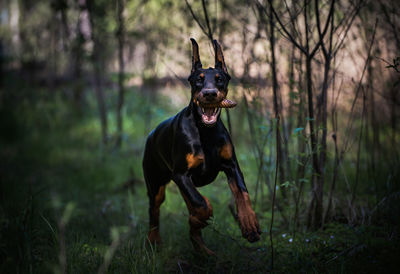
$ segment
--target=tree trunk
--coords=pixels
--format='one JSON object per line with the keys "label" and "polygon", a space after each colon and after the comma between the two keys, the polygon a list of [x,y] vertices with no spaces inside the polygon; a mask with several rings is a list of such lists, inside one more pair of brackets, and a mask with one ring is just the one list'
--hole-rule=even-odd
{"label": "tree trunk", "polygon": [[[283,125],[283,118],[279,108],[278,99],[278,88],[279,90],[276,72],[275,44],[274,26],[274,22],[272,14],[272,0],[270,6],[270,14],[269,19],[270,35],[269,37],[271,49],[271,62],[272,80],[273,86],[272,84],[273,96],[273,105],[274,109],[275,117],[279,117]],[[285,181],[285,168],[281,163],[279,166],[279,177],[281,186]],[[278,142],[276,146],[278,156],[282,164],[282,139],[280,138],[276,140]],[[285,188],[281,188],[281,192],[283,197],[286,201],[287,196]]]}
{"label": "tree trunk", "polygon": [[[299,190],[296,198],[294,221],[294,229],[296,229],[298,225],[299,210],[301,203],[303,193],[305,178],[306,158],[305,154],[306,146],[305,140],[306,138],[305,134],[305,130],[299,132],[299,136],[298,141],[298,145],[297,149],[299,157],[297,167],[296,182]],[[305,106],[305,101],[306,101],[304,89],[303,74],[303,56],[304,55],[300,54],[299,64],[298,68],[299,78],[299,82],[298,84],[299,88],[299,92],[298,96],[299,100],[297,112],[298,114],[297,121],[297,125],[302,125],[305,119],[304,114],[306,113]]]}
{"label": "tree trunk", "polygon": [[[107,115],[107,111],[104,97],[104,93],[102,85],[101,76],[102,78],[101,72],[100,65],[97,60],[99,58],[94,56],[92,62],[93,62],[94,70],[94,82],[96,98],[98,103],[98,107],[101,124],[101,126],[102,140],[103,144],[107,144],[108,140],[108,130]],[[96,50],[96,45],[95,43],[94,50]],[[98,54],[93,54],[96,55]]]}
{"label": "tree trunk", "polygon": [[[318,142],[314,126],[314,122],[315,118],[314,113],[313,97],[312,84],[312,74],[311,57],[308,55],[306,55],[306,75],[307,85],[306,83],[308,102],[308,111],[309,117],[308,117],[310,132],[312,160],[313,178],[312,182],[313,188],[312,193],[313,197],[312,200],[316,202],[311,204],[315,206],[310,206],[310,210],[314,211],[313,217],[314,219],[314,228],[320,227],[322,225],[323,199],[323,186],[319,180],[315,183],[315,179],[319,178],[321,175],[319,164],[317,146],[318,148]],[[309,225],[311,225],[311,221],[308,221]]]}
{"label": "tree trunk", "polygon": [[108,131],[107,114],[107,110],[104,97],[104,93],[102,83],[102,72],[104,68],[104,65],[101,59],[102,59],[99,53],[101,52],[101,43],[96,35],[94,20],[94,16],[93,11],[90,5],[86,5],[88,13],[91,32],[91,39],[93,43],[93,52],[91,56],[92,65],[94,70],[94,85],[95,93],[98,105],[99,117],[100,115],[101,129],[102,143],[107,145],[108,139]]}
{"label": "tree trunk", "polygon": [[118,29],[117,33],[118,43],[118,61],[119,65],[118,82],[118,93],[117,116],[117,136],[116,145],[119,149],[121,147],[123,131],[123,122],[122,109],[124,102],[124,58],[123,60],[124,42],[125,33],[123,13],[125,5],[124,4],[124,0],[118,0],[117,4],[118,6]]}
{"label": "tree trunk", "polygon": [[329,194],[328,199],[328,203],[324,218],[324,222],[325,222],[329,221],[331,217],[330,212],[332,207],[333,193],[336,185],[336,181],[338,172],[339,162],[339,156],[337,143],[337,139],[336,134],[333,134],[332,137],[334,141],[335,149],[335,154],[333,172],[333,177],[331,182]]}
{"label": "tree trunk", "polygon": [[364,92],[363,93],[363,106],[361,120],[360,131],[359,135],[357,152],[356,165],[356,171],[354,187],[353,187],[350,205],[350,211],[354,206],[354,202],[356,197],[356,193],[358,185],[360,172],[360,160],[361,146],[363,130],[365,113],[366,100],[366,96]]}
{"label": "tree trunk", "polygon": [[294,101],[294,90],[293,92],[294,86],[294,71],[295,51],[295,46],[292,44],[290,55],[289,64],[289,71],[288,75],[289,81],[288,88],[289,86],[289,97],[288,116],[288,120],[287,118],[288,124],[287,128],[289,135],[292,131],[293,129],[293,125],[294,107],[293,109]]}
{"label": "tree trunk", "polygon": [[[310,132],[312,160],[312,171],[313,169],[312,178],[312,184],[313,188],[312,193],[312,198],[309,209],[309,216],[314,216],[314,228],[318,228],[322,225],[323,207],[323,192],[322,185],[317,181],[316,183],[315,179],[319,178],[321,175],[319,164],[318,153],[317,149],[318,147],[318,140],[316,136],[316,132],[314,126],[314,120],[315,120],[313,99],[312,80],[312,57],[310,53],[309,44],[308,7],[307,0],[305,0],[304,17],[305,21],[306,51],[306,85],[308,101],[308,111],[309,117],[308,117]],[[311,226],[311,221],[309,217],[308,226]],[[311,211],[314,211],[314,214],[311,214]]]}
{"label": "tree trunk", "polygon": [[321,114],[321,120],[322,134],[320,143],[319,166],[320,172],[319,177],[315,178],[317,179],[316,191],[317,190],[317,201],[315,210],[315,223],[316,229],[322,225],[323,217],[323,189],[325,178],[325,169],[327,150],[327,95],[329,74],[331,61],[330,51],[325,57],[324,76],[321,95],[321,101],[322,105]]}
{"label": "tree trunk", "polygon": [[72,64],[73,77],[74,81],[73,88],[74,103],[78,114],[81,115],[82,111],[83,89],[82,68],[84,56],[84,52],[83,47],[85,40],[85,38],[82,32],[82,19],[81,19],[83,7],[79,5],[79,11],[77,23],[76,28],[76,36],[72,44],[71,51],[73,63]]}

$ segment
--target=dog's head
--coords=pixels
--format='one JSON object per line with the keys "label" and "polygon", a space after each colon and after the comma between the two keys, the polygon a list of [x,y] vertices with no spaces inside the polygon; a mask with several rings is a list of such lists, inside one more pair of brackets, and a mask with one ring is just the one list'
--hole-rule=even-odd
{"label": "dog's head", "polygon": [[228,92],[228,83],[231,78],[227,70],[224,59],[223,53],[219,44],[215,39],[213,42],[215,53],[215,64],[214,68],[203,69],[200,59],[198,45],[195,40],[191,38],[193,52],[192,57],[192,69],[188,81],[190,82],[192,95],[193,106],[200,116],[203,124],[209,126],[213,126],[217,121],[221,111],[221,108],[228,108],[233,107],[237,104],[225,98]]}

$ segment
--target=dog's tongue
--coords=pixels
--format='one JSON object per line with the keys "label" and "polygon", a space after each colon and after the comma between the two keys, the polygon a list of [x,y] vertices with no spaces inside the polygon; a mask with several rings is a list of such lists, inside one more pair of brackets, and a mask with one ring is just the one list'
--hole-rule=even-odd
{"label": "dog's tongue", "polygon": [[211,117],[209,116],[213,116],[214,112],[215,109],[213,108],[204,108],[204,112],[207,116]]}
{"label": "dog's tongue", "polygon": [[202,119],[204,124],[210,125],[214,124],[217,120],[217,115],[215,111],[215,108],[204,108],[203,110]]}

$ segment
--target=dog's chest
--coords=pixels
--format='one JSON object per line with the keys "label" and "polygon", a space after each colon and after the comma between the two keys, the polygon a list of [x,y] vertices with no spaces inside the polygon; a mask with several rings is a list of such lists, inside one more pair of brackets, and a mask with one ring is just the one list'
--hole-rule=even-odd
{"label": "dog's chest", "polygon": [[213,182],[217,176],[220,170],[221,160],[219,156],[219,151],[218,146],[203,146],[204,161],[196,168],[192,171],[192,180],[196,186],[203,186],[209,184]]}

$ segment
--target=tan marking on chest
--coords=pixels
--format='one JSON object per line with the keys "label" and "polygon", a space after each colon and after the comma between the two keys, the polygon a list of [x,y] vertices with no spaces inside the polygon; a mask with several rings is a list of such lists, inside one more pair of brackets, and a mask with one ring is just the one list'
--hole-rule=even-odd
{"label": "tan marking on chest", "polygon": [[186,156],[186,160],[188,165],[188,169],[194,168],[198,166],[199,165],[204,162],[204,156],[203,154],[195,155],[191,153],[188,153]]}
{"label": "tan marking on chest", "polygon": [[226,144],[222,147],[220,152],[220,156],[225,159],[228,160],[232,158],[232,145],[228,143]]}

